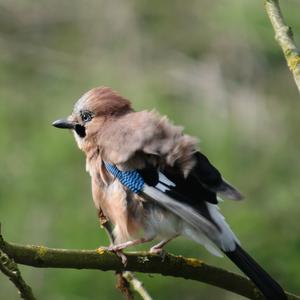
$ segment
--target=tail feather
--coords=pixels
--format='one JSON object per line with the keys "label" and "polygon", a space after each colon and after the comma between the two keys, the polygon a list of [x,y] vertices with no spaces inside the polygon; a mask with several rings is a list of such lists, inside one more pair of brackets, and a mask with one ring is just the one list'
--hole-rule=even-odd
{"label": "tail feather", "polygon": [[237,265],[237,267],[241,269],[254,283],[263,294],[267,300],[287,300],[287,296],[281,286],[273,279],[271,277],[266,271],[262,269],[256,261],[238,245],[237,245],[235,250],[230,252],[224,252],[227,257]]}

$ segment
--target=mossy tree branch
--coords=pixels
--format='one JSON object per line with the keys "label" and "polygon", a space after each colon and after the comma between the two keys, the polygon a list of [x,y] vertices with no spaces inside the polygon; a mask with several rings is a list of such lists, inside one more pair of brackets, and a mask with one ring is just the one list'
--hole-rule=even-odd
{"label": "mossy tree branch", "polygon": [[300,93],[300,53],[294,41],[293,34],[291,27],[286,25],[279,4],[279,0],[264,0],[266,10],[272,24],[273,28],[275,32],[275,37],[281,48],[283,52],[290,70],[292,72],[296,85]]}
{"label": "mossy tree branch", "polygon": [[[18,263],[30,266],[45,268],[61,268],[84,269],[96,269],[104,271],[112,271],[121,272],[125,270],[146,273],[156,273],[161,275],[178,277],[200,281],[232,292],[243,296],[250,299],[262,300],[264,298],[251,281],[239,275],[207,264],[199,260],[180,256],[176,256],[169,254],[165,256],[163,262],[160,256],[142,252],[132,253],[127,253],[128,261],[127,265],[125,269],[119,258],[115,254],[101,249],[93,250],[77,250],[53,249],[42,246],[24,246],[5,242],[1,237],[0,239],[0,248]],[[287,293],[289,300],[300,300],[299,296],[294,295]]]}
{"label": "mossy tree branch", "polygon": [[10,259],[6,253],[4,253],[0,248],[0,270],[4,275],[8,277],[11,282],[15,285],[19,293],[21,298],[25,300],[35,300],[35,298],[33,294],[30,286],[28,286],[22,277],[17,265],[14,261]]}
{"label": "mossy tree branch", "polygon": [[[8,277],[10,281],[14,284],[17,289],[19,293],[21,298],[25,300],[35,300],[35,298],[32,292],[31,287],[27,285],[23,278],[22,279],[21,273],[17,265],[14,260],[9,257],[3,250],[0,246],[0,270],[4,275]],[[0,237],[1,241],[3,241],[1,234]],[[1,223],[0,225],[0,235],[1,233]]]}

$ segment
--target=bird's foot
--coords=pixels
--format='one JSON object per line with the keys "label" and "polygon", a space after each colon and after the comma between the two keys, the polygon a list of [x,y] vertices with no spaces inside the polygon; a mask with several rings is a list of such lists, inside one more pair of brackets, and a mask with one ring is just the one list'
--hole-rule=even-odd
{"label": "bird's foot", "polygon": [[154,246],[151,248],[150,249],[149,253],[151,254],[155,254],[159,255],[162,259],[163,262],[167,253],[162,247],[158,247]]}
{"label": "bird's foot", "polygon": [[120,245],[112,245],[106,248],[107,251],[116,252],[120,251],[126,248],[126,245],[122,244],[118,244]]}
{"label": "bird's foot", "polygon": [[108,247],[103,247],[99,248],[99,249],[115,253],[120,259],[121,257],[122,264],[126,267],[128,260],[126,256],[122,250],[126,247],[120,247],[120,245],[112,245]]}
{"label": "bird's foot", "polygon": [[123,252],[121,251],[128,247],[136,245],[147,242],[153,239],[154,238],[150,238],[144,239],[146,238],[141,238],[139,239],[133,240],[125,242],[120,244],[112,245],[108,247],[105,247],[105,250],[110,251],[116,253],[122,260],[123,265],[126,266],[127,262],[127,258]]}
{"label": "bird's foot", "polygon": [[127,265],[128,259],[125,254],[124,254],[122,250],[118,250],[120,251],[114,251],[115,254],[120,258],[121,258],[122,263],[125,268]]}

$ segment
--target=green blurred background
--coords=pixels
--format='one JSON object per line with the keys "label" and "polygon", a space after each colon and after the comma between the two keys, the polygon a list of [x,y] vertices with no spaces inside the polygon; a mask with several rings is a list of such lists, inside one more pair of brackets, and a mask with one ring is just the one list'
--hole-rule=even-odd
{"label": "green blurred background", "polygon": [[[228,180],[234,183],[247,196],[247,201],[239,203],[227,201],[221,204],[222,210],[245,247],[287,290],[300,294],[300,227],[299,96],[282,54],[273,37],[273,31],[264,10],[263,1],[243,0],[212,1],[208,0],[174,1],[116,0],[109,1],[49,0],[32,1],[26,0],[0,0],[0,151],[1,157],[0,180],[0,219],[6,240],[26,244],[38,244],[62,248],[95,248],[108,242],[100,230],[91,198],[89,177],[84,170],[84,156],[77,148],[71,134],[54,129],[51,122],[70,113],[75,100],[88,89],[100,85],[111,86],[132,101],[136,109],[156,109],[167,115],[177,123],[184,124],[187,132],[201,138],[201,148],[220,169]],[[114,272],[41,269],[21,267],[25,277],[40,300],[123,299],[115,287]],[[137,274],[155,299],[219,299],[234,300],[242,297],[201,283],[168,277]],[[177,239],[166,248],[171,252],[202,259],[209,263],[237,271],[229,261],[213,257],[200,246],[183,239]],[[282,1],[282,8],[287,21],[293,28],[296,40],[300,41],[300,0]],[[0,300],[19,299],[12,284],[0,273]]]}

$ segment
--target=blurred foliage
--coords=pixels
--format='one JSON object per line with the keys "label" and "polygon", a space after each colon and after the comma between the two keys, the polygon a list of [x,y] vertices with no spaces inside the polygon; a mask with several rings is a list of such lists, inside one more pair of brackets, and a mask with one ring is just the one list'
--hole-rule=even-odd
{"label": "blurred foliage", "polygon": [[[89,178],[84,169],[84,155],[77,149],[71,135],[50,127],[52,121],[69,113],[75,100],[89,88],[100,85],[110,86],[132,100],[136,109],[156,109],[167,115],[177,123],[184,124],[187,132],[201,138],[201,148],[222,171],[225,177],[239,187],[247,197],[247,201],[241,203],[227,202],[221,205],[224,213],[246,249],[290,291],[300,294],[300,211],[299,186],[300,174],[299,151],[299,96],[267,18],[261,1],[232,0],[226,1],[193,0],[189,1],[101,0],[80,1],[54,0],[0,0],[0,153],[2,158],[0,173],[0,218],[5,236],[9,241],[65,248],[94,248],[107,243],[107,238],[98,228],[98,222],[91,198]],[[22,271],[39,299],[122,299],[114,287],[114,272],[36,269],[22,266]],[[138,274],[155,299],[241,299],[234,295],[200,283],[179,279]],[[229,261],[213,257],[200,247],[189,241],[178,239],[170,244],[167,249],[174,253],[201,258],[210,263],[237,271]],[[292,26],[299,45],[300,25],[300,3],[296,0],[281,1],[287,22]],[[0,274],[0,299],[18,299],[15,288]]]}

